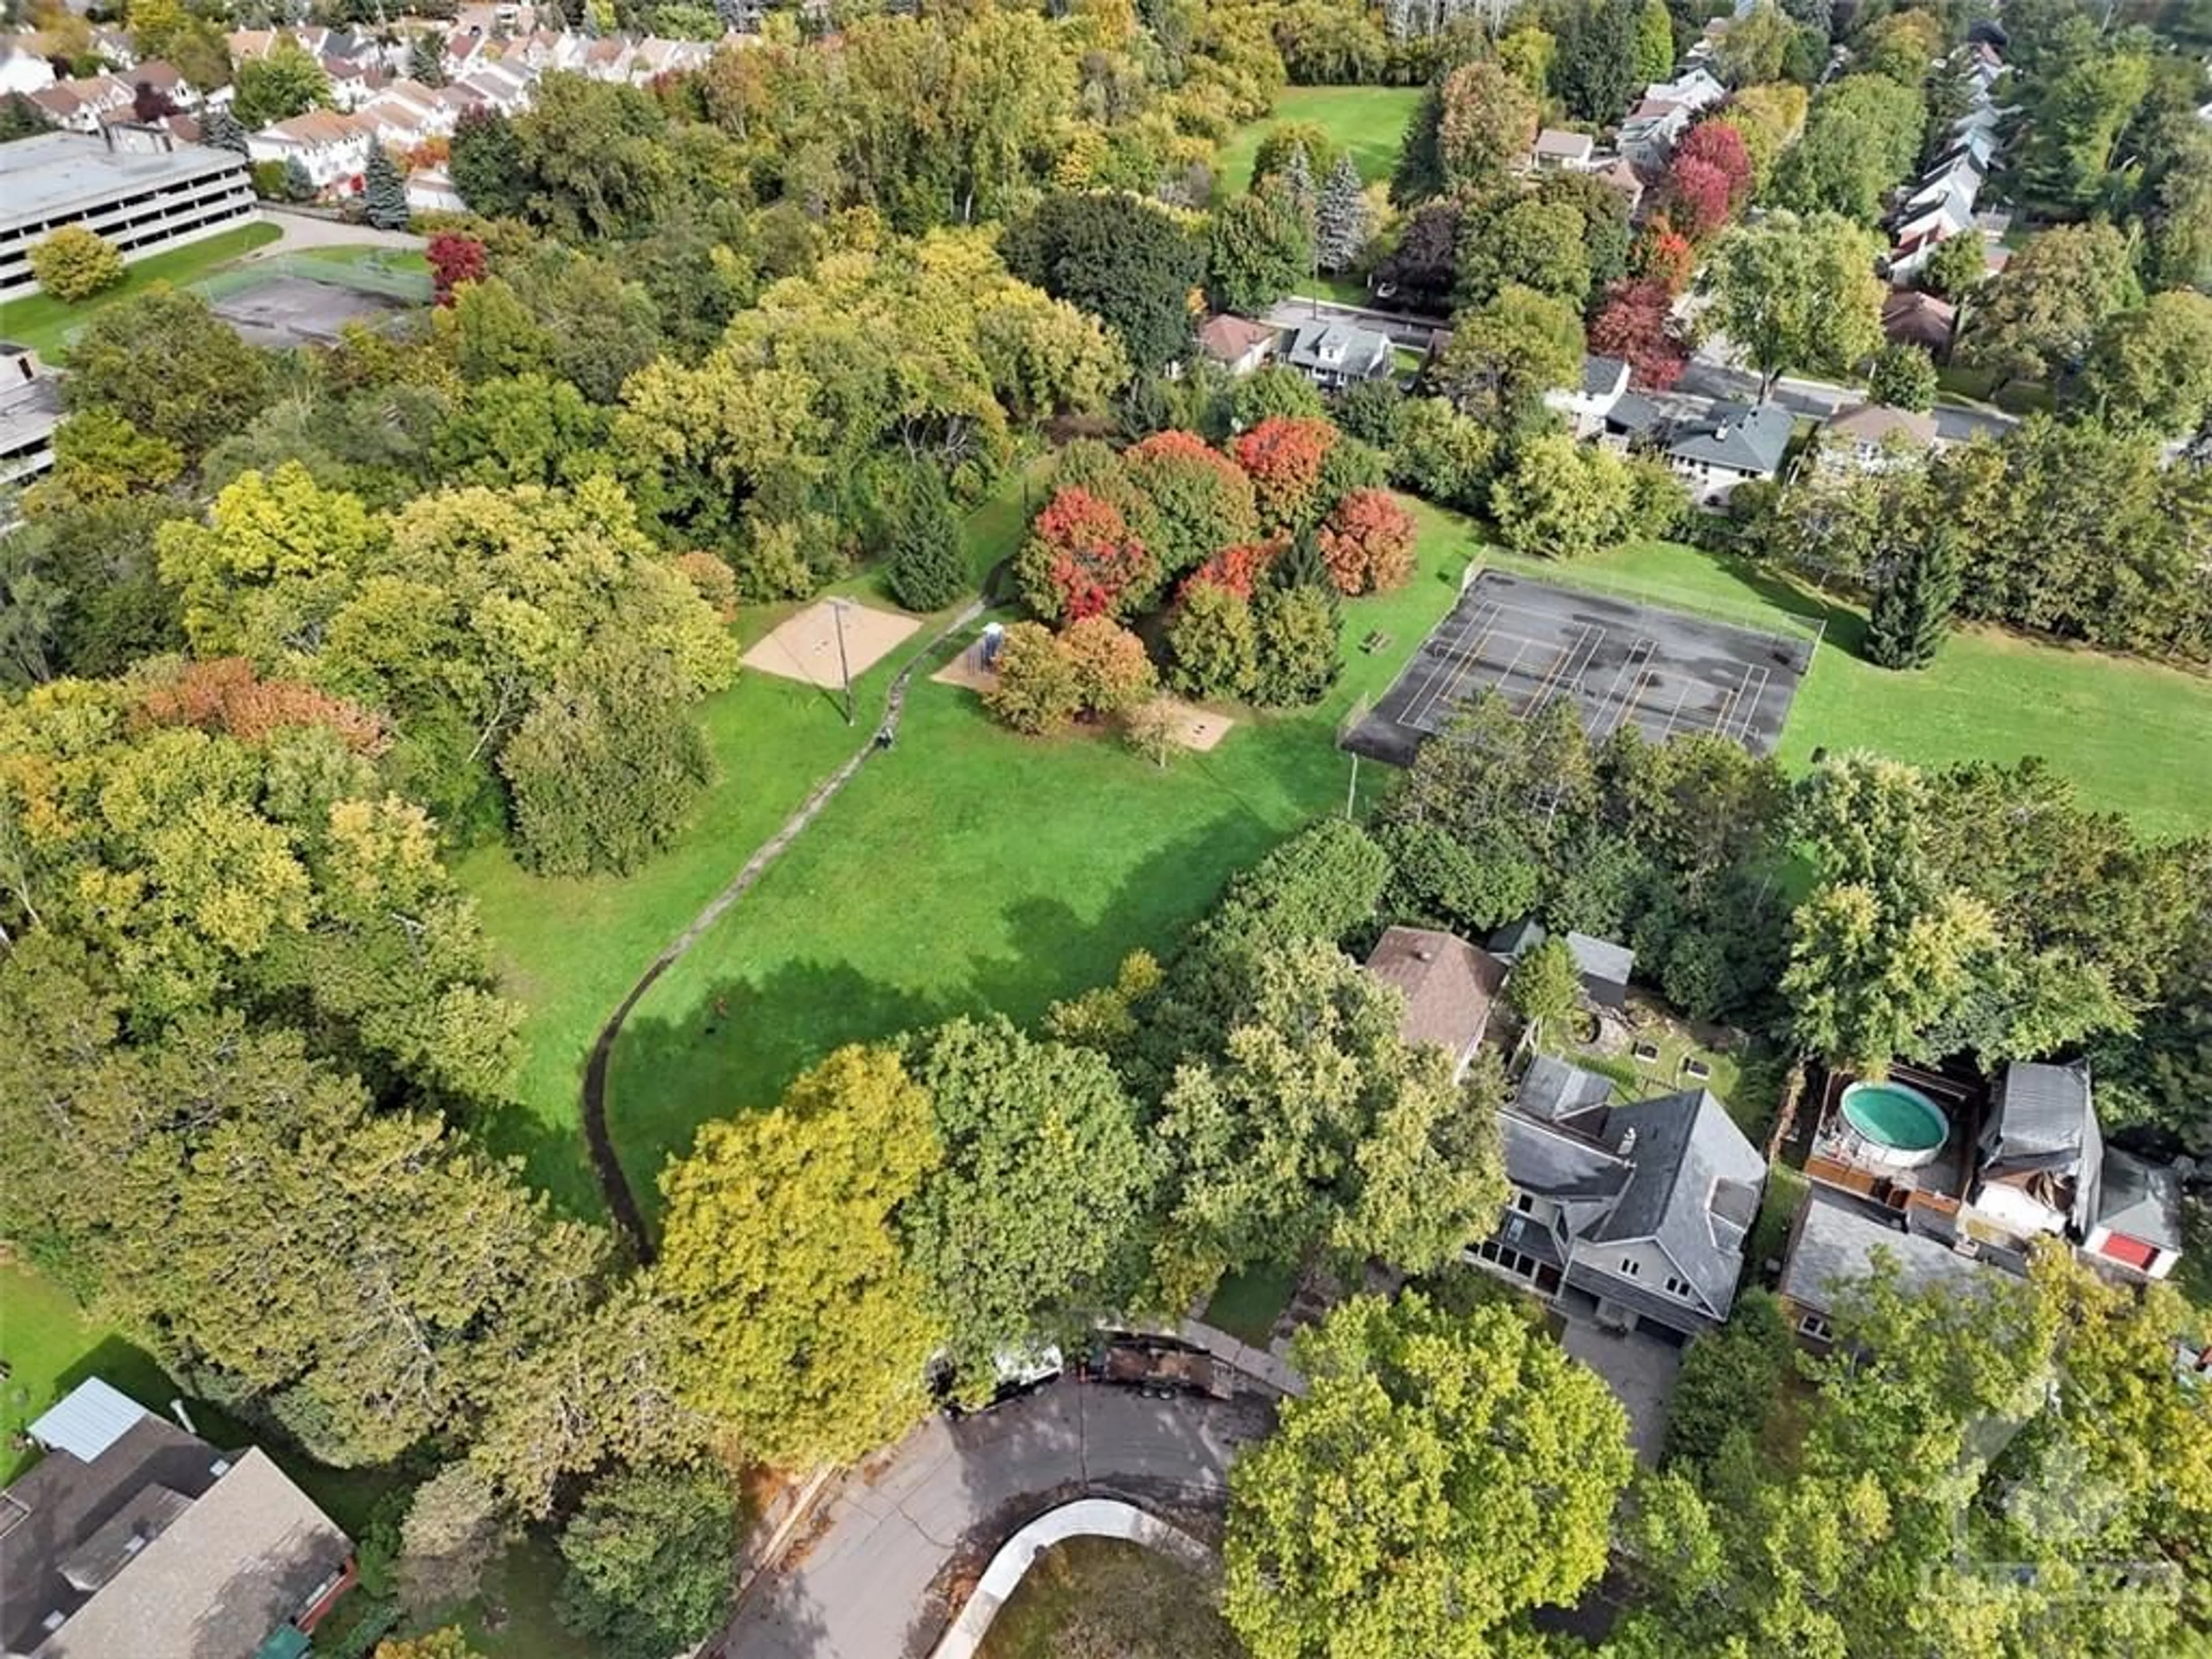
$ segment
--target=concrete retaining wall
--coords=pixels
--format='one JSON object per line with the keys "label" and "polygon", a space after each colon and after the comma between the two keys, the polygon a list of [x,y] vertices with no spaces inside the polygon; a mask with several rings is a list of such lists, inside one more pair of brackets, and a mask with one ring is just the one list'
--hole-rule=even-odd
{"label": "concrete retaining wall", "polygon": [[1118,1500],[1087,1498],[1060,1505],[1026,1524],[995,1553],[969,1601],[934,1650],[931,1659],[972,1659],[1000,1610],[1039,1554],[1054,1545],[1079,1536],[1115,1539],[1154,1549],[1203,1571],[1212,1567],[1212,1553],[1195,1538],[1133,1505]]}

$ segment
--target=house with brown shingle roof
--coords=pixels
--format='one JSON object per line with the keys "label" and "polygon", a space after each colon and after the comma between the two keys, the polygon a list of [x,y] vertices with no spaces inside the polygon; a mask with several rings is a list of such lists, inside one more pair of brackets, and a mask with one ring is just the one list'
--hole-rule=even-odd
{"label": "house with brown shingle roof", "polygon": [[1241,317],[1225,313],[1211,316],[1197,331],[1198,349],[1208,358],[1238,377],[1253,373],[1264,363],[1278,344],[1279,332],[1276,329]]}
{"label": "house with brown shingle roof", "polygon": [[1492,1009],[1505,980],[1506,968],[1501,960],[1453,934],[1437,930],[1395,926],[1387,930],[1368,958],[1366,970],[1401,994],[1407,1005],[1400,1031],[1407,1044],[1429,1044],[1443,1049],[1453,1060],[1455,1077],[1463,1073],[1483,1036]]}

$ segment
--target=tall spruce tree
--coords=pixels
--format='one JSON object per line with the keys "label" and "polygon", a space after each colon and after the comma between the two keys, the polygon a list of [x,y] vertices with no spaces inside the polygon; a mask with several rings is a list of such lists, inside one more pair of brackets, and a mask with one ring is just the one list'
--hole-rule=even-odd
{"label": "tall spruce tree", "polygon": [[406,229],[410,221],[404,177],[387,150],[380,145],[372,149],[364,173],[364,205],[368,224],[381,230],[400,231]]}
{"label": "tall spruce tree", "polygon": [[1280,186],[1285,198],[1309,225],[1313,222],[1317,209],[1317,191],[1312,173],[1310,159],[1304,143],[1295,143],[1280,179]]}
{"label": "tall spruce tree", "polygon": [[203,127],[203,140],[208,146],[228,149],[240,155],[247,154],[247,134],[243,125],[227,106],[216,106],[208,115]]}
{"label": "tall spruce tree", "polygon": [[1358,170],[1348,155],[1340,156],[1323,188],[1316,216],[1316,240],[1318,261],[1322,269],[1337,272],[1350,267],[1368,240],[1371,222]]}
{"label": "tall spruce tree", "polygon": [[1877,579],[1869,611],[1867,652],[1875,663],[1892,669],[1921,669],[1931,665],[1947,633],[1962,588],[1962,568],[1955,535],[1941,530],[1905,539]]}

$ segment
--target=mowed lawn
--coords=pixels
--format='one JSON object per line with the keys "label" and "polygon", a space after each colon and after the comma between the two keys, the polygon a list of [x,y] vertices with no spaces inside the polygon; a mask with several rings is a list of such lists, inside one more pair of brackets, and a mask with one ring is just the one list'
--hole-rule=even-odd
{"label": "mowed lawn", "polygon": [[[1377,696],[1452,600],[1476,544],[1463,523],[1421,507],[1420,570],[1406,589],[1345,605],[1345,681],[1320,708],[1243,720],[1211,753],[1179,755],[1164,770],[1098,733],[1028,740],[998,726],[971,691],[917,678],[896,749],[871,763],[750,894],[653,987],[627,1022],[611,1067],[609,1120],[616,1145],[649,1213],[658,1172],[706,1121],[769,1105],[794,1075],[843,1042],[881,1038],[960,1012],[1002,1012],[1020,1022],[1034,1019],[1051,1000],[1108,979],[1131,949],[1166,950],[1213,901],[1227,878],[1308,820],[1345,805],[1352,763],[1334,748],[1335,728],[1358,697]],[[1382,768],[1361,767],[1362,799],[1386,780]],[[1389,637],[1373,654],[1358,648],[1372,631]]]}
{"label": "mowed lawn", "polygon": [[1291,88],[1281,93],[1272,117],[1243,126],[1229,137],[1216,161],[1216,177],[1221,191],[1236,194],[1249,188],[1255,159],[1261,143],[1273,127],[1288,123],[1312,123],[1321,126],[1350,151],[1364,180],[1370,183],[1388,179],[1396,163],[1401,137],[1419,100],[1421,88],[1362,86]]}
{"label": "mowed lawn", "polygon": [[124,279],[114,287],[79,304],[67,305],[43,294],[33,294],[0,304],[0,337],[27,345],[50,362],[62,356],[64,339],[100,311],[163,281],[178,287],[191,283],[280,238],[279,227],[256,222],[190,245],[156,254],[127,266]]}
{"label": "mowed lawn", "polygon": [[[549,878],[526,872],[503,846],[480,848],[457,863],[456,876],[477,901],[506,994],[526,1009],[514,1109],[483,1127],[495,1150],[524,1158],[529,1177],[571,1214],[605,1214],[579,1133],[580,1094],[585,1062],[599,1029],[645,969],[804,801],[812,788],[872,735],[890,680],[933,626],[923,629],[854,682],[859,726],[848,727],[837,701],[814,687],[744,669],[733,687],[705,702],[700,714],[718,771],[687,832],[669,852],[629,877]],[[1026,520],[1023,476],[1014,475],[968,519],[965,533],[978,580],[1017,544]],[[737,631],[750,644],[799,606],[749,607]],[[836,586],[888,607],[870,575]]]}
{"label": "mowed lawn", "polygon": [[1722,559],[1677,543],[1643,543],[1571,568],[1487,554],[1488,562],[1542,579],[1590,579],[1664,603],[1714,605],[1749,621],[1761,610],[1826,623],[1823,641],[1789,714],[1779,755],[1795,770],[1809,765],[1814,751],[1867,749],[1931,768],[1978,759],[2008,763],[2037,754],[2074,783],[2086,803],[2126,815],[2146,834],[2166,838],[2212,830],[2212,679],[2159,665],[1980,627],[1955,631],[1927,671],[1887,671],[1861,656],[1864,616],[1746,561]]}

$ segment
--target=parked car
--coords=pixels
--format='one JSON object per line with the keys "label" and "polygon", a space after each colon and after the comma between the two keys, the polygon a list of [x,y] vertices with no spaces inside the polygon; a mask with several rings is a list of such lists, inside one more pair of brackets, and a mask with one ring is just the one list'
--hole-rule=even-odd
{"label": "parked car", "polygon": [[1036,1347],[1002,1350],[994,1357],[994,1391],[980,1403],[965,1402],[956,1392],[957,1378],[948,1357],[940,1353],[932,1362],[927,1377],[933,1399],[948,1417],[957,1419],[986,1411],[1040,1390],[1061,1375],[1066,1366],[1060,1348],[1048,1344]]}

